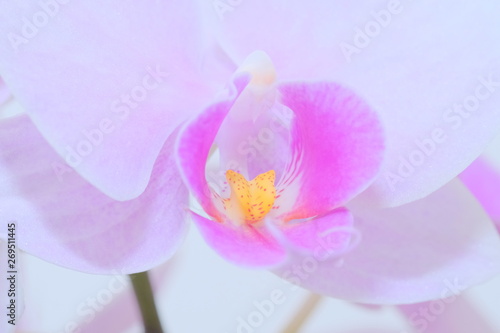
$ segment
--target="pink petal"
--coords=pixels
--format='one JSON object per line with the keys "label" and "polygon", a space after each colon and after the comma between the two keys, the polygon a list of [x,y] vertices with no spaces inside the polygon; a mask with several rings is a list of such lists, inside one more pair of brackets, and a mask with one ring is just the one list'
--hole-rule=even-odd
{"label": "pink petal", "polygon": [[155,165],[150,183],[143,194],[136,199],[124,202],[114,201],[96,189],[65,165],[63,161],[44,140],[27,116],[20,116],[0,121],[0,209],[3,219],[17,221],[18,244],[20,248],[49,262],[85,272],[106,274],[113,273],[123,274],[147,270],[170,258],[179,246],[186,232],[186,210],[188,194],[178,174],[173,157],[174,137],[169,138]]}
{"label": "pink petal", "polygon": [[[343,62],[343,56],[338,50],[338,43],[334,45],[335,32],[343,32],[352,27],[352,21],[366,12],[360,12],[358,3],[317,1],[306,6],[302,1],[286,1],[273,0],[264,2],[225,2],[221,1],[209,2],[199,2],[209,28],[214,31],[218,44],[235,63],[239,64],[251,53],[256,50],[263,50],[268,54],[275,64],[278,76],[282,80],[302,80],[328,78],[325,72],[330,75],[331,69],[324,66],[333,66],[337,63]],[[351,25],[344,27],[350,21]]]}
{"label": "pink petal", "polygon": [[207,213],[219,220],[223,220],[212,202],[212,195],[205,176],[205,171],[208,155],[219,129],[227,114],[230,110],[234,103],[249,81],[249,76],[243,75],[236,78],[233,82],[235,91],[230,91],[230,96],[225,100],[215,104],[206,109],[194,120],[187,125],[182,132],[178,140],[177,146],[178,164],[187,185]]}
{"label": "pink petal", "polygon": [[294,250],[298,250],[305,254],[314,255],[318,248],[318,243],[322,246],[321,250],[326,250],[329,256],[338,255],[347,249],[353,239],[353,232],[356,230],[352,228],[353,218],[348,210],[344,208],[340,208],[330,212],[323,216],[307,221],[302,221],[287,223],[280,229],[284,237],[284,239]]}
{"label": "pink petal", "polygon": [[0,42],[0,73],[15,96],[24,107],[42,134],[63,158],[67,159],[83,177],[107,194],[118,200],[127,200],[138,196],[146,188],[156,159],[165,141],[179,123],[202,108],[211,98],[213,92],[198,81],[202,38],[196,6],[184,1],[154,2],[147,5],[133,2],[109,1],[96,7],[90,3],[32,2],[1,2],[0,7],[0,30],[4,35]]}
{"label": "pink petal", "polygon": [[255,267],[267,267],[274,266],[282,262],[286,257],[286,252],[271,234],[262,227],[255,227],[250,225],[234,226],[227,222],[222,223],[207,219],[197,214],[192,213],[193,219],[207,243],[220,255],[227,260],[239,265]]}
{"label": "pink petal", "polygon": [[460,174],[459,178],[467,187],[481,204],[490,217],[498,226],[500,229],[500,172],[491,165],[483,158],[479,158]]}
{"label": "pink petal", "polygon": [[[267,52],[273,60],[281,80],[321,79],[336,82],[350,87],[380,113],[387,139],[387,153],[380,177],[366,195],[367,200],[390,206],[400,205],[421,198],[438,189],[460,173],[481,153],[500,128],[500,61],[500,32],[497,14],[500,10],[500,3],[491,1],[473,2],[440,1],[438,7],[434,1],[427,0],[415,2],[391,1],[317,1],[306,5],[300,0],[285,1],[272,0],[263,2],[236,1],[226,6],[216,6],[219,2],[205,2],[206,20],[216,32],[220,45],[237,64],[250,52],[257,49]],[[454,112],[455,104],[463,105],[469,103],[464,115]]]}
{"label": "pink petal", "polygon": [[381,162],[384,148],[382,130],[376,114],[358,97],[352,92],[345,88],[332,83],[300,84],[284,84],[278,88],[282,95],[281,102],[295,112],[292,134],[294,153],[300,157],[300,164],[290,166],[298,171],[297,178],[289,186],[299,183],[300,190],[293,209],[285,214],[285,219],[304,218],[321,214],[341,205],[366,188],[377,173]]}
{"label": "pink petal", "polygon": [[323,261],[317,256],[299,256],[277,272],[281,276],[314,291],[330,296],[359,302],[384,304],[420,302],[441,297],[444,288],[454,288],[461,291],[465,288],[485,281],[500,271],[500,239],[491,222],[480,206],[464,186],[454,181],[426,198],[397,208],[390,208],[379,210],[362,207],[350,207],[355,219],[355,226],[363,238],[357,247],[341,259],[334,258]]}

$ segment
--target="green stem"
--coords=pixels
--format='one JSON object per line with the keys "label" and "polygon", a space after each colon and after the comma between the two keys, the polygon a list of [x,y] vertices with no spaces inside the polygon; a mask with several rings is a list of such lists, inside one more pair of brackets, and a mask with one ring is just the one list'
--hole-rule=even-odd
{"label": "green stem", "polygon": [[303,327],[306,322],[317,307],[322,299],[320,295],[311,293],[307,299],[303,304],[299,310],[294,316],[292,320],[288,323],[286,327],[281,333],[298,333]]}
{"label": "green stem", "polygon": [[158,314],[147,270],[146,272],[131,274],[129,276],[132,283],[133,287],[142,317],[145,329],[145,333],[164,333]]}

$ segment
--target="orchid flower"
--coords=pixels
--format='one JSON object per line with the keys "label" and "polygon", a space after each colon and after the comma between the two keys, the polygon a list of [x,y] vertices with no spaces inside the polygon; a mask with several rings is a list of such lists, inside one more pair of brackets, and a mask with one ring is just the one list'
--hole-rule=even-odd
{"label": "orchid flower", "polygon": [[[30,2],[0,2],[0,29],[7,37],[0,40],[0,75],[28,114],[1,120],[0,211],[20,224],[21,245],[26,251],[63,266],[95,273],[141,271],[169,258],[180,244],[186,229],[187,192],[182,179],[205,211],[191,215],[209,244],[225,258],[238,264],[270,268],[282,277],[326,295],[364,302],[417,302],[440,296],[443,283],[458,283],[467,286],[483,281],[500,271],[500,243],[491,221],[470,193],[457,181],[449,182],[479,155],[500,127],[498,83],[497,4],[492,2],[464,3],[426,1],[408,4],[376,1],[333,2],[265,1],[221,6],[219,2],[154,2],[146,4],[106,1],[97,9],[91,4],[53,2],[49,5]],[[262,130],[277,111],[288,116],[265,147],[247,138],[269,139]],[[328,235],[327,253],[318,256],[316,246]],[[357,244],[351,244],[356,234],[363,236]],[[213,165],[206,165],[211,149]]]}
{"label": "orchid flower", "polygon": [[[420,282],[414,282],[410,291],[404,284],[409,281],[392,281],[379,302],[406,302],[409,296],[414,301],[429,297],[443,289],[442,283],[458,283],[448,269],[436,272],[462,245],[471,241],[468,234],[461,231],[451,237],[448,230],[433,229],[431,235],[416,221],[425,217],[439,220],[443,211],[429,202],[474,201],[461,184],[452,184],[424,200],[398,208],[384,209],[367,207],[366,202],[353,200],[375,177],[380,166],[384,149],[381,126],[374,112],[358,97],[349,90],[331,83],[290,83],[276,84],[274,70],[269,58],[258,51],[251,55],[237,72],[231,97],[209,107],[185,127],[177,145],[180,169],[187,184],[209,218],[193,213],[193,218],[208,243],[223,257],[238,264],[274,268],[277,274],[317,292],[366,302],[379,295],[371,283],[385,284],[382,280],[393,274],[403,276],[417,270],[432,270],[433,277],[419,277],[429,286],[432,280],[439,282],[427,290],[415,286]],[[456,208],[446,212],[451,224],[460,223],[462,228],[476,228],[478,224],[467,217],[468,212]],[[286,135],[271,131],[274,116],[281,112],[292,116],[289,126],[283,125]],[[468,264],[479,265],[482,271],[495,262],[495,250],[480,260],[471,258]],[[353,237],[353,221],[364,237],[354,250],[348,247]],[[215,145],[219,148],[219,161],[214,166],[206,165],[208,154]],[[492,239],[482,238],[481,242],[495,247],[498,238],[491,224],[485,224]],[[420,244],[431,237],[436,241],[425,245],[437,248],[422,249]],[[403,251],[412,262],[397,260]],[[469,202],[467,208],[482,210],[477,203]],[[241,71],[250,73],[251,80],[237,74]],[[403,223],[401,219],[414,220],[414,226]],[[205,175],[213,175],[211,189]],[[392,262],[392,268],[383,263],[388,260]],[[489,221],[483,211],[481,220]],[[364,221],[376,221],[376,227]],[[410,245],[417,240],[417,250]]]}

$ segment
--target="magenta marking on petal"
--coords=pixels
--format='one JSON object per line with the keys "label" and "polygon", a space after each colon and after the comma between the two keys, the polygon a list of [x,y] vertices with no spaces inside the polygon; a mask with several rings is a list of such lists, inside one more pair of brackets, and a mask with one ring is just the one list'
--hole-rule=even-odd
{"label": "magenta marking on petal", "polygon": [[343,204],[366,188],[377,174],[381,164],[384,147],[383,131],[377,116],[369,106],[351,91],[334,83],[291,83],[278,86],[281,93],[281,102],[295,113],[292,131],[292,147],[293,155],[289,163],[283,182],[278,185],[284,187],[283,202],[293,200],[287,192],[286,188],[296,188],[295,206],[288,212],[284,212],[283,218],[287,220],[315,216],[326,212]]}

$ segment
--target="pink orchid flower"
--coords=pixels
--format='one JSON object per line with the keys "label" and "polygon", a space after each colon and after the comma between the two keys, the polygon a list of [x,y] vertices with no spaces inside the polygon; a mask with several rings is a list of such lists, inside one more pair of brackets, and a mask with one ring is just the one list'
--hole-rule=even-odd
{"label": "pink orchid flower", "polygon": [[[235,88],[231,97],[209,107],[183,129],[177,146],[180,168],[187,184],[209,218],[193,213],[194,220],[208,243],[221,255],[230,261],[243,265],[274,268],[277,274],[298,284],[324,294],[367,302],[379,297],[378,302],[404,302],[424,299],[441,292],[443,283],[458,283],[452,266],[444,269],[445,262],[458,253],[467,256],[460,248],[471,241],[469,232],[478,221],[469,221],[466,212],[456,208],[445,213],[451,224],[460,223],[463,230],[452,236],[442,226],[447,222],[441,221],[439,229],[424,229],[417,220],[441,218],[443,203],[474,199],[461,184],[451,184],[423,200],[399,208],[385,209],[369,207],[363,198],[358,201],[352,199],[369,185],[378,172],[384,150],[382,130],[376,115],[362,100],[349,90],[332,83],[276,83],[272,64],[265,54],[258,52],[251,55],[237,72],[234,82]],[[275,115],[293,113],[289,126],[283,125],[284,134],[271,130]],[[408,289],[406,279],[396,280],[394,276],[404,277],[428,270],[433,276],[422,277]],[[495,262],[497,254],[491,252],[486,260],[473,259],[482,272]],[[486,223],[491,239],[482,238],[481,243],[495,246],[498,238],[491,224]],[[353,224],[364,237],[354,249],[348,248],[353,236]],[[207,157],[216,144],[218,148],[219,160],[207,166]],[[372,283],[386,284],[383,279],[393,279],[382,296]],[[237,73],[246,71],[250,73],[251,81]],[[480,211],[479,204],[468,202],[467,209],[473,206]],[[412,261],[399,261],[402,252]],[[404,224],[401,219],[414,220],[413,225]],[[483,211],[481,220],[489,221]],[[432,248],[420,248],[423,243]],[[419,283],[425,283],[428,289],[424,289]],[[213,185],[209,186],[207,175]]]}
{"label": "pink orchid flower", "polygon": [[[485,211],[458,181],[449,182],[479,155],[500,126],[498,83],[497,3],[422,2],[407,4],[381,1],[304,3],[295,1],[224,3],[175,1],[143,3],[104,2],[97,10],[93,4],[53,2],[49,5],[30,1],[0,3],[0,29],[7,37],[0,40],[0,75],[28,114],[1,120],[0,211],[9,219],[19,221],[20,245],[28,252],[60,265],[94,273],[145,271],[172,256],[186,232],[185,210],[188,195],[182,177],[210,219],[194,214],[195,220],[209,244],[229,260],[246,265],[270,267],[285,278],[326,295],[367,302],[414,302],[439,297],[444,281],[468,286],[485,280],[500,271],[500,241]],[[241,140],[254,135],[271,119],[273,110],[290,110],[293,115],[265,149],[239,155]],[[207,157],[214,142],[219,149],[218,173],[231,179],[225,192],[209,189],[205,172]],[[328,236],[328,255],[317,256],[316,247],[324,233]],[[271,61],[252,61],[255,50],[263,50]],[[235,88],[223,95],[220,90],[233,78]],[[352,249],[353,228],[363,237]],[[179,138],[177,128],[191,118]],[[251,195],[250,201],[241,201],[238,196]]]}

